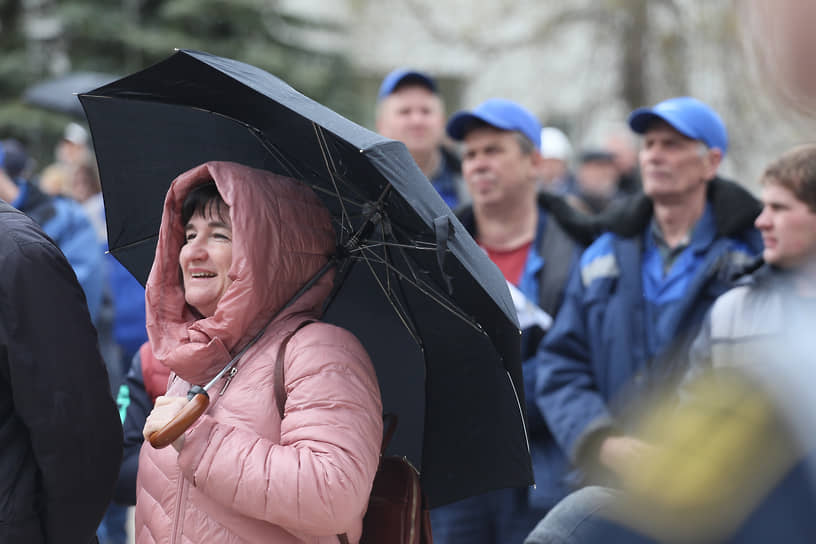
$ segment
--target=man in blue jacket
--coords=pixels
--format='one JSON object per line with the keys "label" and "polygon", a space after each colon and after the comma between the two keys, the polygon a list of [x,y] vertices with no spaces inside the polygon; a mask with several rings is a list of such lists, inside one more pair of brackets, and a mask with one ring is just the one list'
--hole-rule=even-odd
{"label": "man in blue jacket", "polygon": [[[633,112],[629,118],[630,127],[643,138],[640,156],[644,195],[631,199],[615,212],[617,220],[606,223],[610,231],[602,235],[584,252],[569,282],[562,309],[537,354],[536,401],[554,437],[550,446],[551,470],[546,480],[537,479],[537,485],[552,489],[555,501],[566,482],[580,484],[587,479],[613,486],[618,473],[650,447],[631,434],[627,413],[637,413],[637,403],[675,383],[686,369],[689,345],[714,299],[732,286],[732,274],[761,252],[761,238],[752,225],[761,208],[757,200],[740,187],[715,176],[728,144],[726,128],[718,115],[707,105],[691,97],[678,97]],[[582,469],[583,473],[569,472],[568,465]]]}

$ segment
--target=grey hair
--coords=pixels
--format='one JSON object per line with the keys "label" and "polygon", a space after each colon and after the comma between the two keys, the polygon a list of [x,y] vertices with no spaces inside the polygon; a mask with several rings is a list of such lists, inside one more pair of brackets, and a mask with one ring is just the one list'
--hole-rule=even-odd
{"label": "grey hair", "polygon": [[522,154],[528,155],[537,150],[536,146],[527,136],[522,133],[518,131],[513,131],[519,144]]}

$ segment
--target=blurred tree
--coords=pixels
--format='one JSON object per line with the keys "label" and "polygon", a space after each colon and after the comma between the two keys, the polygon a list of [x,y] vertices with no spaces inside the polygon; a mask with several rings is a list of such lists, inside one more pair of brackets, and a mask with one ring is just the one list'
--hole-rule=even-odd
{"label": "blurred tree", "polygon": [[[0,0],[0,44],[4,53],[0,59],[0,133],[25,139],[45,161],[50,160],[50,151],[67,119],[59,114],[38,111],[19,102],[23,89],[34,82],[70,71],[83,70],[125,75],[166,58],[177,48],[197,49],[247,62],[275,74],[303,93],[351,118],[360,108],[349,81],[355,76],[340,50],[314,47],[300,36],[303,30],[317,28],[330,34],[344,31],[336,24],[292,15],[279,10],[276,0],[86,0],[57,3],[53,0]],[[63,55],[66,62],[57,62]]]}
{"label": "blurred tree", "polygon": [[[514,18],[526,20],[524,25],[518,25],[522,30],[503,36],[501,32],[493,32],[491,27],[496,27],[496,17],[481,17],[455,25],[433,8],[434,0],[404,0],[414,16],[434,40],[452,45],[463,44],[485,58],[531,46],[544,50],[565,31],[578,25],[584,25],[589,31],[585,38],[600,46],[617,52],[617,63],[612,67],[618,82],[618,95],[630,109],[654,102],[662,95],[662,86],[686,89],[688,46],[684,37],[688,30],[679,0],[574,0],[568,3],[547,5],[529,0],[527,6],[515,0],[493,1],[490,9],[506,24]],[[655,81],[663,81],[664,85],[655,85]],[[486,8],[474,9],[477,14]]]}
{"label": "blurred tree", "polygon": [[[344,80],[352,76],[348,64],[340,52],[315,50],[307,44],[292,38],[294,29],[328,24],[281,13],[275,0],[123,0],[117,5],[107,0],[75,0],[60,7],[72,61],[73,69],[84,69],[125,74],[143,68],[168,56],[176,48],[197,49],[247,62],[273,73],[316,100],[337,109],[344,109],[351,97],[342,93]],[[341,32],[342,28],[326,28],[330,31]]]}

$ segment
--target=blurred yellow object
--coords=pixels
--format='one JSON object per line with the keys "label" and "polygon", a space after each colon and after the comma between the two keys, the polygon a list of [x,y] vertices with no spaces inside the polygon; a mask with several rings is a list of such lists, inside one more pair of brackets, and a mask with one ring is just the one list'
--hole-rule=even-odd
{"label": "blurred yellow object", "polygon": [[775,403],[761,387],[734,371],[707,374],[688,386],[682,403],[657,406],[644,418],[638,435],[656,448],[634,461],[622,483],[626,498],[616,512],[621,522],[662,541],[716,541],[733,532],[765,495],[793,465],[798,456],[798,448]]}

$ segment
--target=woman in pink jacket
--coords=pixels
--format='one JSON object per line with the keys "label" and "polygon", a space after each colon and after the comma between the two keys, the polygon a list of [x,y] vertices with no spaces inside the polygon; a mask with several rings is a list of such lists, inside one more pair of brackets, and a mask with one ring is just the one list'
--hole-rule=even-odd
{"label": "woman in pink jacket", "polygon": [[[201,417],[170,447],[156,450],[146,441],[139,459],[136,516],[136,540],[140,543],[337,543],[339,534],[347,534],[350,542],[358,542],[377,463],[382,431],[382,410],[376,374],[363,347],[349,331],[318,321],[321,307],[332,287],[332,273],[327,274],[284,310],[285,303],[326,263],[336,246],[328,211],[309,188],[294,180],[233,163],[209,162],[180,175],[172,184],[165,202],[156,255],[146,288],[148,334],[155,356],[172,371],[166,396],[160,397],[145,424],[145,437],[164,426],[185,404],[190,385],[204,385],[273,318],[261,337],[240,359],[234,371],[210,388],[210,405]],[[294,332],[284,351],[285,416],[281,419],[275,399],[274,368],[280,346]]]}

